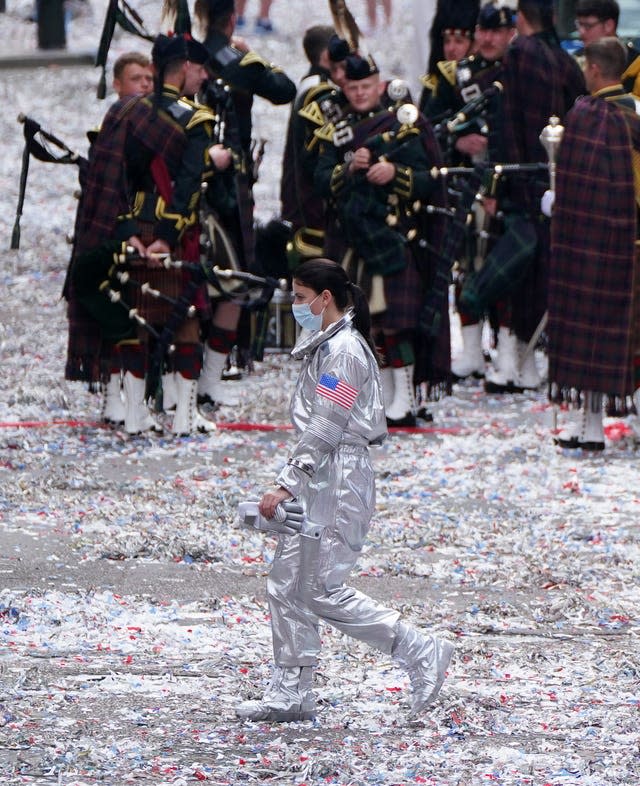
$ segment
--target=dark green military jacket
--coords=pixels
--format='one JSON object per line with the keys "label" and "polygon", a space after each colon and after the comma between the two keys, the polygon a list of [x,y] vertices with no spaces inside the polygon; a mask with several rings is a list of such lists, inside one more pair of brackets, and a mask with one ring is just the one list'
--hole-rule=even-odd
{"label": "dark green military jacket", "polygon": [[[315,133],[320,141],[320,152],[314,178],[317,191],[334,206],[336,218],[334,226],[326,230],[341,235],[363,260],[370,274],[388,275],[403,268],[406,263],[406,249],[420,231],[423,203],[437,190],[436,181],[430,176],[430,168],[439,158],[436,141],[422,116],[413,124],[402,124],[392,110],[379,108],[367,114],[349,113],[336,124],[330,123]],[[373,160],[389,161],[395,165],[395,175],[389,183],[383,186],[369,183],[363,171],[349,173],[349,162],[359,147],[369,147]]]}
{"label": "dark green military jacket", "polygon": [[[209,108],[201,106],[188,99],[181,97],[177,89],[165,84],[158,102],[158,109],[184,137],[184,146],[181,158],[165,161],[141,156],[136,149],[127,149],[127,171],[133,199],[131,214],[121,217],[117,236],[124,238],[139,234],[138,222],[154,223],[153,236],[166,241],[173,249],[187,227],[194,226],[198,219],[197,212],[203,180],[213,176],[213,169],[208,150],[212,143],[212,129],[216,118]],[[137,144],[136,140],[127,140],[128,147]]]}

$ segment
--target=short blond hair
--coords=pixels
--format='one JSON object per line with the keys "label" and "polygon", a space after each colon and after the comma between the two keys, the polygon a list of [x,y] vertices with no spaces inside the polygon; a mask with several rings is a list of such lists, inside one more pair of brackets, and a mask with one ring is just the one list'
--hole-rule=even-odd
{"label": "short blond hair", "polygon": [[130,52],[124,53],[118,57],[113,66],[113,78],[119,80],[120,80],[125,69],[128,65],[133,64],[150,68],[151,64],[150,58],[141,52],[134,51]]}

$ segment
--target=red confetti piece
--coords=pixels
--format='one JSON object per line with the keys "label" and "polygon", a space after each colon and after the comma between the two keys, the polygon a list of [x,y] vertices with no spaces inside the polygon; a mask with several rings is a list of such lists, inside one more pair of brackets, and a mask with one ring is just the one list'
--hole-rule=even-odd
{"label": "red confetti piece", "polygon": [[634,432],[627,424],[621,421],[614,421],[616,422],[604,426],[604,434],[611,442],[619,441],[629,436],[632,436]]}

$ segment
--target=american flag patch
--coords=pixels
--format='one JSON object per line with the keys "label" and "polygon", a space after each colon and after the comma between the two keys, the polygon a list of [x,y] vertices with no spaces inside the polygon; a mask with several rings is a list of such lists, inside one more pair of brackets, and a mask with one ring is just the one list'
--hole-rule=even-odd
{"label": "american flag patch", "polygon": [[316,394],[324,397],[346,409],[351,409],[358,394],[357,390],[339,379],[325,372],[320,378],[316,388]]}

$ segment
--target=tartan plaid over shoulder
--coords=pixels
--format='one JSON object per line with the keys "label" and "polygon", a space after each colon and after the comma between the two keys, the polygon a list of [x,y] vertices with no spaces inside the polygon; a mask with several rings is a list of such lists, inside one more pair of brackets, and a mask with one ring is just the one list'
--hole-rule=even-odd
{"label": "tartan plaid over shoulder", "polygon": [[617,105],[597,97],[586,97],[578,101],[566,118],[564,135],[558,156],[556,198],[551,227],[551,259],[549,289],[549,376],[552,397],[567,398],[570,390],[603,392],[612,397],[623,397],[633,393],[632,357],[638,343],[636,321],[638,305],[634,296],[634,285],[640,273],[635,252],[637,222],[631,149],[640,150],[640,117]]}
{"label": "tartan plaid over shoulder", "polygon": [[113,236],[118,215],[127,215],[131,208],[133,195],[130,191],[126,165],[127,155],[134,146],[138,148],[141,156],[161,156],[170,171],[177,171],[186,142],[186,137],[182,128],[165,113],[156,111],[148,98],[139,97],[122,99],[113,104],[108,111],[92,148],[88,173],[83,192],[82,207],[77,226],[76,255],[96,247]]}
{"label": "tartan plaid over shoulder", "polygon": [[[148,99],[136,97],[117,101],[110,107],[90,151],[89,163],[75,227],[75,241],[72,266],[78,256],[99,248],[114,238],[118,216],[129,213],[132,206],[132,188],[127,175],[127,155],[138,153],[138,162],[160,156],[173,172],[179,164],[186,141],[184,131],[164,112],[156,112]],[[68,302],[69,333],[65,369],[65,379],[85,381],[93,386],[109,376],[109,343],[105,341],[100,325],[79,300],[74,284],[71,280],[66,295]]]}

